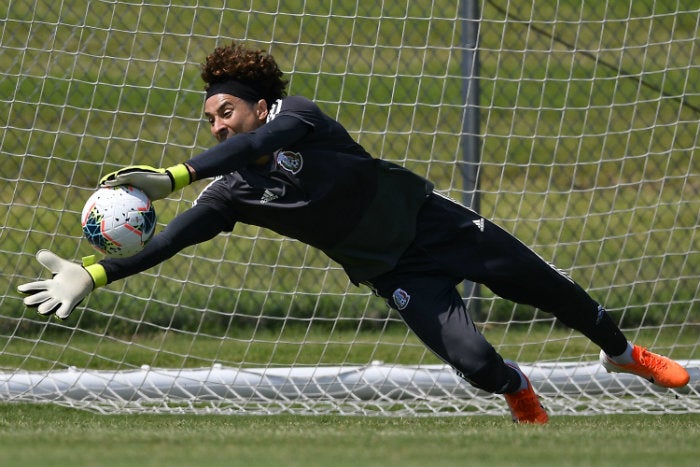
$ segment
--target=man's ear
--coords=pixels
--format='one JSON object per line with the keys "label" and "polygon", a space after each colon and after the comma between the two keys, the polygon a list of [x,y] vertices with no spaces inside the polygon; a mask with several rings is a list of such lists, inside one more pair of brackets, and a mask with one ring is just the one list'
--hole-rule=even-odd
{"label": "man's ear", "polygon": [[269,111],[266,100],[264,99],[260,99],[256,104],[256,112],[258,119],[264,122],[266,119],[268,115]]}

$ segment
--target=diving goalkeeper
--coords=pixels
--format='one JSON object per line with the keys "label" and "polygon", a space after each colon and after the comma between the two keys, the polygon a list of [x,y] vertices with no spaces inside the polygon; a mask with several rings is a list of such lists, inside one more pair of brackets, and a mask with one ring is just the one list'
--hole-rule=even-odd
{"label": "diving goalkeeper", "polygon": [[100,182],[105,186],[131,184],[145,191],[152,200],[161,199],[198,179],[215,178],[203,190],[191,208],[178,215],[135,256],[78,265],[43,249],[37,255],[39,262],[53,273],[53,278],[20,285],[17,290],[28,295],[23,302],[44,315],[54,314],[63,319],[94,289],[158,265],[186,247],[212,239],[222,232],[230,232],[238,222],[264,227],[317,248],[341,265],[354,285],[364,284],[386,300],[427,347],[472,385],[483,390],[504,395],[514,420],[521,423],[547,423],[548,417],[527,377],[513,361],[505,361],[477,329],[456,286],[465,280],[483,284],[503,298],[548,312],[570,327],[576,329],[601,348],[601,364],[609,371],[633,373],[664,387],[682,387],[690,380],[687,371],[677,363],[629,342],[604,308],[577,284],[507,232],[474,211],[434,192],[432,183],[402,167],[370,156],[339,123],[325,114],[311,101],[301,96],[287,96],[285,78],[271,54],[234,44],[216,48],[206,59],[201,71],[206,93],[204,111],[218,144],[185,162],[166,169],[130,166],[107,175]]}

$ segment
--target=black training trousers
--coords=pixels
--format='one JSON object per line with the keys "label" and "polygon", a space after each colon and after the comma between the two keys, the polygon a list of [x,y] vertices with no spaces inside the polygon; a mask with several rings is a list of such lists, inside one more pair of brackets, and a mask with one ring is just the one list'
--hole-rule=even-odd
{"label": "black training trousers", "polygon": [[432,194],[419,212],[416,239],[402,257],[394,270],[368,281],[377,294],[387,300],[392,308],[398,310],[404,321],[429,348],[473,385],[490,392],[508,392],[516,388],[517,382],[493,347],[478,330],[468,313],[457,286],[465,280],[483,284],[499,296],[517,303],[530,305],[552,314],[565,324],[581,332],[611,355],[621,354],[627,346],[627,340],[602,307],[571,279],[552,266],[513,236],[473,211],[437,194]]}

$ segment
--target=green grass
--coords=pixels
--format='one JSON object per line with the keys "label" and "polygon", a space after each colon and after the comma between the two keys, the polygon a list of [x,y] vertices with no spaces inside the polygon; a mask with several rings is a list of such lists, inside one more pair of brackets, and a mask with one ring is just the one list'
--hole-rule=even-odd
{"label": "green grass", "polygon": [[298,416],[100,415],[48,405],[0,404],[0,464],[4,467],[48,465],[55,467],[96,466],[105,467],[128,466],[256,466],[263,467],[366,466],[437,467],[460,466],[594,466],[598,467],[697,466],[700,437],[700,415],[618,415],[587,417],[554,417],[548,426],[517,426],[505,417],[492,416],[403,418],[325,416],[304,417]]}

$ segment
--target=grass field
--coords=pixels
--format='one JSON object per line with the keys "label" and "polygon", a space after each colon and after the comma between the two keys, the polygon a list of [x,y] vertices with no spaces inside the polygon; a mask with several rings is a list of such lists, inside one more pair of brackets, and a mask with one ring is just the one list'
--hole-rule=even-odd
{"label": "grass field", "polygon": [[700,414],[676,416],[620,415],[589,417],[554,417],[548,426],[518,426],[505,417],[387,418],[332,416],[307,417],[293,416],[99,415],[48,405],[0,404],[0,464],[4,467],[47,465],[52,466],[146,467],[151,466],[307,466],[402,466],[531,466],[662,467],[699,466]]}

